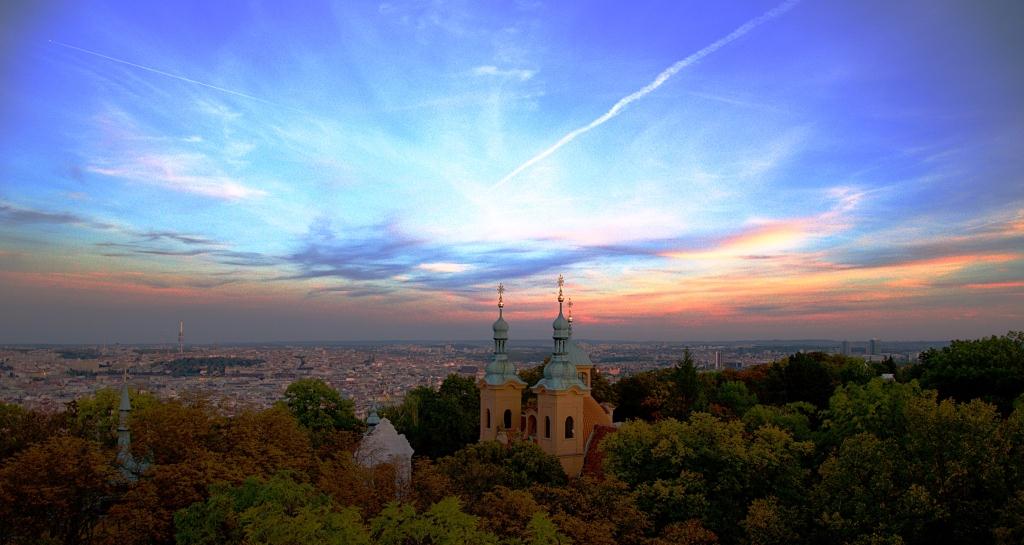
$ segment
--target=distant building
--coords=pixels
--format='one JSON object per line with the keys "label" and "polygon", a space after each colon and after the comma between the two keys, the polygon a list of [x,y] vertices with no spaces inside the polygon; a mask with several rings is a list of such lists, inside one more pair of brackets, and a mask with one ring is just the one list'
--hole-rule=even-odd
{"label": "distant building", "polygon": [[869,349],[868,354],[873,355],[881,354],[879,345],[880,343],[878,339],[873,338],[869,342]]}
{"label": "distant building", "polygon": [[485,369],[485,377],[480,383],[481,410],[480,421],[480,440],[510,441],[518,438],[536,442],[544,451],[557,457],[567,474],[575,477],[581,473],[594,436],[595,431],[612,427],[612,406],[599,404],[590,394],[593,365],[588,355],[571,340],[572,328],[571,300],[569,304],[569,319],[563,316],[563,279],[559,276],[559,313],[553,324],[554,350],[541,379],[530,388],[537,396],[537,406],[523,409],[521,405],[521,393],[528,385],[516,375],[514,367],[508,359],[505,345],[508,338],[508,325],[503,316],[503,287],[499,285],[499,318],[493,325],[495,347],[492,360]]}
{"label": "distant building", "polygon": [[851,354],[850,349],[850,345],[849,341],[845,340],[843,340],[841,346],[841,354],[845,356],[849,356]]}

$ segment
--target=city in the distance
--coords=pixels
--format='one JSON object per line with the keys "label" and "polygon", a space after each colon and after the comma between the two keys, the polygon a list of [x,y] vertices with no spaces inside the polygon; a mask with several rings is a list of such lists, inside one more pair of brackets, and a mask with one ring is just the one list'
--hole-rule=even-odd
{"label": "city in the distance", "polygon": [[1024,2],[1017,0],[587,0],[348,0],[96,0],[89,2],[2,0],[0,4],[0,545],[1024,545]]}

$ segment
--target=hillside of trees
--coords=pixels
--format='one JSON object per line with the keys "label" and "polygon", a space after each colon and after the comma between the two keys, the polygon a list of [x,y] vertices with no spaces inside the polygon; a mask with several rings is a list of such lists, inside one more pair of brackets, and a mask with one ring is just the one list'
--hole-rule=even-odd
{"label": "hillside of trees", "polygon": [[416,388],[398,405],[381,409],[417,450],[411,485],[399,491],[391,467],[362,468],[352,456],[365,427],[354,415],[352,402],[317,379],[294,382],[274,407],[225,416],[204,399],[164,400],[132,391],[132,454],[150,465],[137,481],[128,482],[115,465],[118,392],[106,389],[72,403],[61,413],[38,413],[0,402],[0,544],[476,544],[604,544],[649,545],[692,544],[1024,544],[1024,333],[953,342],[949,347],[924,353],[919,364],[899,366],[822,353],[796,354],[775,363],[736,371],[698,373],[685,353],[674,367],[635,375],[611,384],[598,377],[594,395],[616,404],[621,427],[602,442],[604,470],[598,475],[570,479],[556,460],[529,442],[477,444],[479,402],[474,381],[452,375],[438,389]]}

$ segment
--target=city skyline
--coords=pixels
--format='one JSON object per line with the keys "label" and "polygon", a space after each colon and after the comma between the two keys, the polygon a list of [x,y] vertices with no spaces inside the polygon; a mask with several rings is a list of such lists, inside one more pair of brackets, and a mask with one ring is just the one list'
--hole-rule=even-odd
{"label": "city skyline", "polygon": [[175,343],[179,320],[186,322],[185,342],[488,339],[502,281],[511,340],[548,338],[557,309],[555,277],[564,273],[582,338],[652,340],[830,339],[939,340],[1003,334],[1024,322],[1024,70],[1016,57],[1024,42],[1017,30],[1024,6],[1013,2],[872,2],[844,5],[794,2],[595,4],[584,7],[523,1],[507,5],[401,2],[311,7],[300,13],[251,3],[9,4],[0,9],[0,63],[0,343]]}

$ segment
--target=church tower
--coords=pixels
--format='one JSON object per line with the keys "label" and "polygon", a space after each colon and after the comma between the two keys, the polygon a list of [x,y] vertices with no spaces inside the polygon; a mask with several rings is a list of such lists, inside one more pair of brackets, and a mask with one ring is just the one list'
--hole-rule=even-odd
{"label": "church tower", "polygon": [[544,376],[532,389],[537,395],[537,442],[544,451],[557,456],[568,475],[578,475],[583,465],[587,438],[584,433],[584,412],[585,398],[589,397],[589,387],[580,380],[576,367],[569,359],[568,348],[570,324],[562,314],[564,280],[560,274],[558,281],[559,313],[553,323],[554,352],[544,370]]}
{"label": "church tower", "polygon": [[493,325],[494,350],[492,360],[485,368],[485,376],[480,385],[480,441],[493,440],[507,441],[510,437],[520,434],[522,392],[527,385],[517,375],[513,364],[509,361],[506,349],[509,327],[503,316],[503,301],[504,285],[498,284],[498,302],[499,316]]}

